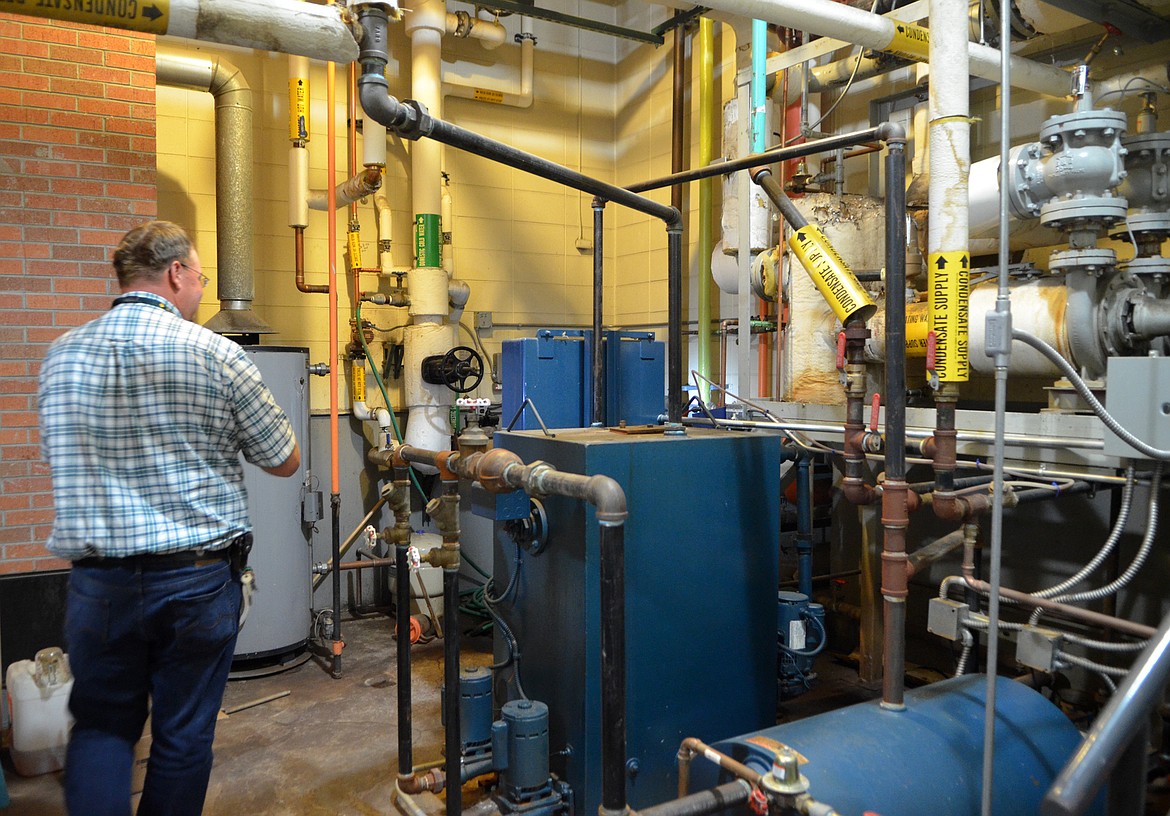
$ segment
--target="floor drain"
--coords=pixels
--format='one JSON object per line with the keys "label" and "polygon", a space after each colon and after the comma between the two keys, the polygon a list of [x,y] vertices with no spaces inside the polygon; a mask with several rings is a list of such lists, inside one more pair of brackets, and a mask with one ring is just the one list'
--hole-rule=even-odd
{"label": "floor drain", "polygon": [[365,680],[364,683],[367,687],[376,688],[386,688],[394,683],[388,675],[379,675]]}

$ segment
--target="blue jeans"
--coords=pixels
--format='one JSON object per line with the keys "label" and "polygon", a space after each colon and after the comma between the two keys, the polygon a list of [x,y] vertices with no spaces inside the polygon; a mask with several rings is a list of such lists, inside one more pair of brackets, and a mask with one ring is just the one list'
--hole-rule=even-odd
{"label": "blue jeans", "polygon": [[65,787],[67,810],[76,816],[127,816],[130,811],[130,787],[134,745],[141,735],[150,708],[152,745],[138,816],[201,814],[212,765],[212,742],[236,640],[240,602],[239,580],[226,561],[211,565],[189,566],[157,571],[129,566],[73,566],[70,577],[65,630],[74,683],[69,707],[75,719],[66,760]]}

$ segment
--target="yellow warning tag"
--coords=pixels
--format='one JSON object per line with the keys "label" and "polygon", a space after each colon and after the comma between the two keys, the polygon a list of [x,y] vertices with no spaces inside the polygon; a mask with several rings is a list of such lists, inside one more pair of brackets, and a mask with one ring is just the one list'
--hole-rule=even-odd
{"label": "yellow warning tag", "polygon": [[165,35],[169,24],[169,0],[70,0],[0,0],[0,11],[16,14]]}
{"label": "yellow warning tag", "polygon": [[927,61],[929,54],[929,47],[930,41],[928,29],[908,23],[896,22],[893,38],[883,51],[917,61]]}
{"label": "yellow warning tag", "polygon": [[935,334],[935,370],[941,382],[966,382],[969,378],[968,340],[969,320],[968,312],[970,257],[965,250],[930,254],[928,261],[930,280],[929,288],[930,330]]}
{"label": "yellow warning tag", "polygon": [[352,376],[351,385],[351,398],[353,402],[360,402],[364,403],[366,399],[366,378],[364,360],[355,360],[351,367]]}

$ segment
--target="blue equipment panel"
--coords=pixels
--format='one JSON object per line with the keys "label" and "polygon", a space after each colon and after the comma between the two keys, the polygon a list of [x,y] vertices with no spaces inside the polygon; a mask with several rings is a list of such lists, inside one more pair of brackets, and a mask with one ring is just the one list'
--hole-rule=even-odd
{"label": "blue equipment panel", "polygon": [[[592,362],[591,333],[579,331],[556,331],[541,329],[536,337],[504,341],[502,345],[501,379],[503,386],[501,422],[506,427],[527,398],[531,400],[548,428],[575,428],[588,426],[591,420],[592,406],[592,381],[590,375]],[[540,425],[530,410],[526,408],[513,429],[538,429]]]}
{"label": "blue equipment panel", "polygon": [[[693,429],[685,436],[627,435],[604,429],[558,430],[554,439],[537,432],[497,432],[494,445],[516,452],[526,462],[545,460],[564,472],[612,476],[626,492],[629,513],[625,534],[627,676],[628,794],[630,806],[640,808],[674,798],[677,791],[677,751],[682,740],[690,735],[710,742],[774,723],[777,691],[775,641],[780,440],[776,435]],[[577,814],[596,814],[600,799],[600,643],[599,534],[593,508],[580,500],[542,496],[548,519],[548,544],[536,555],[523,551],[514,594],[496,607],[519,644],[521,681],[526,695],[549,706],[552,771],[572,787]],[[511,583],[518,548],[497,523],[493,579],[498,592]],[[496,706],[516,696],[508,668],[501,670],[495,682]],[[497,625],[495,646],[497,662],[506,660],[510,652]]]}
{"label": "blue equipment panel", "polygon": [[[536,337],[503,341],[502,348],[501,380],[503,385],[502,421],[506,427],[528,397],[548,428],[587,428],[592,422],[593,399],[592,378],[592,332],[541,329]],[[655,340],[652,332],[607,331],[604,338],[605,356],[605,425],[615,426],[623,421],[631,425],[657,423],[665,408],[665,344]],[[531,410],[526,410],[514,426],[515,430],[536,429],[540,426]]]}
{"label": "blue equipment panel", "polygon": [[630,425],[643,424],[656,424],[664,410],[665,343],[655,341],[653,332],[630,332],[608,331],[606,335],[605,349],[606,357],[606,408],[605,425],[615,426],[623,421]]}

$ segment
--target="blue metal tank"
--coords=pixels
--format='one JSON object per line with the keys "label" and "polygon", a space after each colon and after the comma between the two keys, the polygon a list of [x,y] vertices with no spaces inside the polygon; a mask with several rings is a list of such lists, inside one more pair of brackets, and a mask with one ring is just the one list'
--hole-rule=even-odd
{"label": "blue metal tank", "polygon": [[[801,773],[809,779],[809,794],[847,816],[860,816],[867,812],[884,816],[976,816],[980,813],[986,676],[965,675],[907,692],[905,711],[886,711],[875,700],[716,743],[713,747],[763,773],[770,769],[775,750],[783,743],[802,756]],[[997,682],[993,813],[997,816],[1036,816],[1042,797],[1055,776],[1082,741],[1078,730],[1058,709],[1036,691],[1002,677]],[[697,760],[691,775],[692,791],[715,786],[717,768]],[[1103,813],[1100,801],[1090,813]]]}

